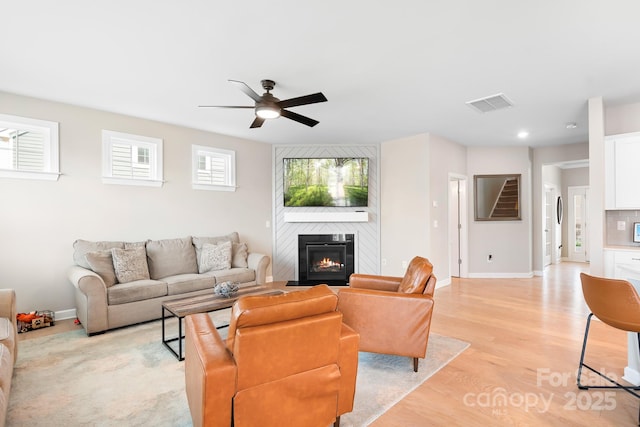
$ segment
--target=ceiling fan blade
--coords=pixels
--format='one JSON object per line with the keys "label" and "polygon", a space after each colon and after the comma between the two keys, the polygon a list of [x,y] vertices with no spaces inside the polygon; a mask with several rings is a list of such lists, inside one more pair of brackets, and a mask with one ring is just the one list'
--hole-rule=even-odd
{"label": "ceiling fan blade", "polygon": [[284,110],[281,110],[281,116],[285,117],[289,119],[293,120],[306,125],[310,127],[312,127],[318,124],[319,122],[315,120],[287,110],[282,109]]}
{"label": "ceiling fan blade", "polygon": [[257,128],[261,127],[265,120],[266,119],[262,118],[256,116],[255,120],[252,123],[250,127],[251,128]]}
{"label": "ceiling fan blade", "polygon": [[197,107],[202,108],[228,108],[247,109],[252,109],[256,107],[252,106],[228,106],[208,105],[200,105]]}
{"label": "ceiling fan blade", "polygon": [[286,108],[316,103],[322,102],[326,102],[328,100],[321,92],[317,93],[299,97],[287,99],[288,100],[279,101],[278,104],[281,108]]}
{"label": "ceiling fan blade", "polygon": [[235,85],[246,94],[254,100],[254,101],[259,102],[262,100],[261,96],[259,95],[253,90],[245,83],[240,81],[232,80],[227,80]]}

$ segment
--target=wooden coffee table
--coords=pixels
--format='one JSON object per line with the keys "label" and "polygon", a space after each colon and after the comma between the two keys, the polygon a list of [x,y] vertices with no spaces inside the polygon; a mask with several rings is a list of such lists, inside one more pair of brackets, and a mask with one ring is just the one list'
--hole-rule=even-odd
{"label": "wooden coffee table", "polygon": [[[183,349],[183,342],[184,338],[183,329],[183,321],[184,317],[191,314],[211,312],[229,308],[242,296],[267,295],[278,295],[286,292],[283,290],[261,285],[255,285],[253,286],[241,288],[234,296],[228,298],[214,294],[212,289],[211,293],[165,301],[162,305],[162,342],[180,361],[184,360]],[[172,317],[178,318],[178,336],[171,338],[166,338],[165,320]],[[169,344],[177,341],[177,350]],[[228,325],[216,327],[219,329]]]}

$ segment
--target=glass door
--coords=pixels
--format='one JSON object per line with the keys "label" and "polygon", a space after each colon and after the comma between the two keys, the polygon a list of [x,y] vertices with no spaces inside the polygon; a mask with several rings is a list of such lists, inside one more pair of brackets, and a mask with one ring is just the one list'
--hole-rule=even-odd
{"label": "glass door", "polygon": [[580,262],[589,262],[587,231],[587,219],[588,187],[584,186],[578,187],[568,187],[568,228],[569,243],[568,254],[569,260]]}

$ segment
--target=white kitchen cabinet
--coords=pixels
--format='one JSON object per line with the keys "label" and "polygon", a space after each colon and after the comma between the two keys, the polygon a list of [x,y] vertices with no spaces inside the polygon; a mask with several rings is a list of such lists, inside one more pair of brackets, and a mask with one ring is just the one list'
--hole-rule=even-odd
{"label": "white kitchen cabinet", "polygon": [[605,140],[605,209],[611,210],[640,209],[640,192],[638,188],[640,181],[640,132],[608,136]]}

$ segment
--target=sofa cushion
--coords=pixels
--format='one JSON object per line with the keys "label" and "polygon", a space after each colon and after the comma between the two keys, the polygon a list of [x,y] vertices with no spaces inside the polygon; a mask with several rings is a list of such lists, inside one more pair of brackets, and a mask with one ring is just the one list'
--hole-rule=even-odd
{"label": "sofa cushion", "polygon": [[165,282],[154,280],[140,280],[126,283],[119,283],[107,289],[108,305],[115,305],[165,296],[167,295],[167,285]]}
{"label": "sofa cushion", "polygon": [[199,260],[200,255],[200,251],[205,243],[214,244],[218,244],[226,241],[230,241],[233,243],[240,243],[239,239],[239,235],[237,232],[233,232],[226,235],[221,236],[209,237],[192,237],[193,244],[195,248],[197,256]]}
{"label": "sofa cushion", "polygon": [[227,241],[219,244],[213,244],[205,243],[200,250],[200,255],[198,261],[198,273],[204,273],[210,271],[222,270],[231,268],[232,250],[232,242]]}
{"label": "sofa cushion", "polygon": [[16,347],[16,339],[15,330],[13,325],[8,318],[2,317],[0,319],[0,343],[6,346],[9,351],[12,355]]}
{"label": "sofa cushion", "polygon": [[118,282],[117,279],[113,264],[113,260],[111,250],[105,250],[103,251],[89,252],[85,255],[87,263],[89,264],[90,268],[102,278],[106,286],[108,287],[112,286]]}
{"label": "sofa cushion", "polygon": [[196,253],[192,244],[191,237],[161,240],[149,240],[146,245],[150,277],[153,279],[159,279],[180,274],[198,273],[198,268],[196,258]]}
{"label": "sofa cushion", "polygon": [[148,241],[139,241],[137,242],[124,242],[124,249],[132,249],[140,247],[145,247],[146,249],[146,245]]}
{"label": "sofa cushion", "polygon": [[236,243],[234,242],[232,246],[232,256],[231,267],[246,268],[248,267],[248,248],[246,243]]}
{"label": "sofa cushion", "polygon": [[86,253],[104,250],[110,250],[113,248],[124,248],[124,242],[118,241],[99,241],[95,242],[78,239],[73,243],[74,251],[73,258],[75,263],[80,266],[89,269],[91,268],[86,259]]}
{"label": "sofa cushion", "polygon": [[215,277],[216,283],[220,283],[226,281],[242,283],[250,282],[255,280],[255,270],[246,268],[233,268],[229,269],[208,272],[203,274],[205,276],[210,276]]}
{"label": "sofa cushion", "polygon": [[167,295],[176,295],[207,289],[213,289],[215,282],[215,277],[207,275],[193,274],[183,274],[164,278],[163,281],[167,283]]}
{"label": "sofa cushion", "polygon": [[112,253],[113,263],[116,276],[119,283],[125,283],[140,280],[146,280],[150,278],[145,249],[141,247],[131,249],[123,249],[113,248]]}

